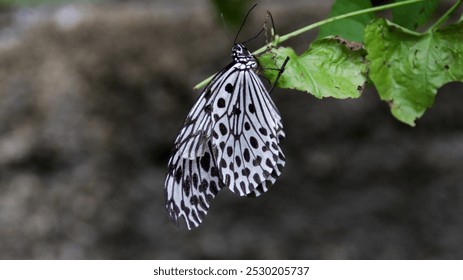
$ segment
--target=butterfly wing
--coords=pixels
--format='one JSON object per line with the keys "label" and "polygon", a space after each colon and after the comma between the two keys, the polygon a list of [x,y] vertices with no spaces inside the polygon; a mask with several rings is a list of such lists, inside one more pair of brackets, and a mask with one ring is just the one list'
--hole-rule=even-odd
{"label": "butterfly wing", "polygon": [[165,182],[165,188],[164,192],[167,211],[172,221],[177,224],[180,217],[184,219],[189,229],[196,227],[201,223],[209,208],[210,203],[223,185],[220,175],[218,171],[211,141],[210,141],[214,126],[219,117],[221,105],[229,103],[230,96],[225,90],[224,85],[228,81],[236,79],[235,63],[232,63],[217,74],[204,90],[189,113],[175,141],[171,157],[168,164],[168,171]]}
{"label": "butterfly wing", "polygon": [[275,117],[277,125],[276,132],[276,139],[278,146],[278,158],[275,165],[274,169],[268,178],[253,191],[246,195],[249,197],[257,197],[259,196],[268,190],[268,188],[272,186],[280,175],[283,168],[285,164],[285,157],[279,145],[280,142],[285,138],[285,134],[283,128],[281,117],[273,102],[268,95],[269,94],[264,94],[264,97],[268,97],[268,102],[272,104],[275,112]]}
{"label": "butterfly wing", "polygon": [[201,223],[209,208],[210,203],[222,187],[218,174],[215,162],[212,156],[211,145],[206,145],[203,156],[191,160],[183,157],[178,153],[174,153],[169,162],[169,169],[165,184],[165,192],[166,208],[171,219],[177,226],[180,216],[184,219],[189,230],[190,229],[196,227]]}
{"label": "butterfly wing", "polygon": [[223,86],[231,97],[224,114],[217,120],[213,127],[212,140],[216,160],[224,185],[229,187],[231,191],[240,195],[257,196],[265,192],[280,174],[285,162],[283,154],[279,146],[280,140],[284,138],[284,134],[280,115],[269,95],[259,78],[251,69],[239,69],[236,79]]}

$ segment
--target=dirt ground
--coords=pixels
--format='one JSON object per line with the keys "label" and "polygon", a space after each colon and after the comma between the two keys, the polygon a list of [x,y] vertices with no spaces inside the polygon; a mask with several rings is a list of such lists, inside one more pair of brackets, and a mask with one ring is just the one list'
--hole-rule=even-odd
{"label": "dirt ground", "polygon": [[[282,145],[287,161],[281,177],[268,193],[256,199],[239,197],[224,189],[215,199],[205,221],[197,230],[191,231],[172,225],[164,209],[163,186],[170,149],[184,119],[199,93],[192,90],[192,86],[230,62],[230,43],[227,34],[208,1],[170,3],[170,1],[152,3],[87,4],[21,9],[3,9],[0,14],[0,258],[5,259],[288,259],[459,259],[463,257],[463,138],[462,83],[447,84],[439,92],[435,104],[413,128],[400,123],[391,116],[388,107],[371,88],[356,100],[320,100],[303,93],[287,90],[275,90],[273,97],[282,115],[287,137]],[[253,34],[260,29],[266,10],[271,10],[279,33],[283,34],[326,17],[329,2],[311,1],[296,1],[286,4],[276,1],[261,1],[241,36]],[[286,44],[303,51],[317,33],[312,32]],[[262,38],[249,43],[250,49],[261,46],[264,42]]]}

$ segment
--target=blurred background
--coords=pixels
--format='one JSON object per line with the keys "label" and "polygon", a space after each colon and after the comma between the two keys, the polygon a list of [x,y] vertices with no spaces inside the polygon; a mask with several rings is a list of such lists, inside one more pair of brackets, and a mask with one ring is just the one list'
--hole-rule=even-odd
{"label": "blurred background", "polygon": [[[258,3],[240,36],[243,40],[255,35],[261,29],[267,10],[271,11],[280,35],[327,17],[332,1],[228,1],[229,5],[216,1],[130,1],[0,0],[0,259],[230,259],[451,259],[463,257],[463,137],[462,83],[451,83],[440,89],[435,104],[413,128],[400,123],[390,115],[388,107],[371,88],[356,100],[318,100],[308,94],[287,90],[276,90],[272,95],[282,115],[287,137],[282,144],[287,160],[282,176],[268,193],[257,199],[239,197],[224,189],[216,198],[203,224],[193,231],[175,227],[169,220],[164,207],[163,189],[170,149],[184,119],[199,94],[191,87],[230,62],[231,41],[244,14],[253,3]],[[315,30],[286,43],[301,53],[317,34]],[[247,45],[252,50],[263,45],[266,38],[260,37]],[[441,1],[438,13],[442,14],[454,1]],[[225,14],[226,24],[220,17],[221,12]]]}

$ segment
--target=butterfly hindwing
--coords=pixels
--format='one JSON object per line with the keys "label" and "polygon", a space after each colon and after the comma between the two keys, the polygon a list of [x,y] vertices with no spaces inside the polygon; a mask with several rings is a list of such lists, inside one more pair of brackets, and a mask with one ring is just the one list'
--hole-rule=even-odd
{"label": "butterfly hindwing", "polygon": [[189,229],[198,226],[207,212],[211,201],[223,185],[217,168],[212,145],[210,141],[215,120],[224,114],[216,103],[229,102],[229,94],[225,95],[219,90],[226,80],[234,79],[235,71],[230,66],[226,67],[214,77],[211,83],[206,87],[189,113],[175,141],[174,147],[169,164],[169,169],[165,183],[165,191],[166,207],[172,221],[177,225],[179,217],[183,217]]}
{"label": "butterfly hindwing", "polygon": [[211,144],[207,145],[203,156],[192,160],[180,157],[180,154],[174,154],[169,162],[169,169],[166,181],[166,185],[165,196],[167,209],[172,221],[177,224],[180,217],[183,217],[189,229],[196,227],[201,223],[209,208],[210,203],[222,187],[221,183],[218,176],[218,171],[212,157]]}

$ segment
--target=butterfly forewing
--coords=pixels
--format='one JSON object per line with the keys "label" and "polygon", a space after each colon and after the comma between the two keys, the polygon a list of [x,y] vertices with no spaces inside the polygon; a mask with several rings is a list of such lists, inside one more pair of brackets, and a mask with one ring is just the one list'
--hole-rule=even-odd
{"label": "butterfly forewing", "polygon": [[279,151],[277,132],[277,117],[278,113],[275,108],[260,80],[254,72],[240,70],[236,86],[228,86],[232,97],[228,105],[226,117],[219,119],[214,127],[212,143],[218,147],[216,157],[220,172],[226,186],[239,195],[247,195],[267,180],[276,167]]}
{"label": "butterfly forewing", "polygon": [[221,188],[227,187],[233,192],[243,196],[258,196],[267,191],[280,175],[285,162],[279,143],[285,137],[279,113],[264,86],[254,71],[257,64],[251,54],[243,45],[236,44],[232,52],[233,62],[218,73],[204,90],[188,115],[176,140],[169,164],[169,169],[165,183],[166,208],[173,222],[177,224],[180,217],[184,219],[189,229],[196,227],[201,223],[209,208],[210,203]]}

